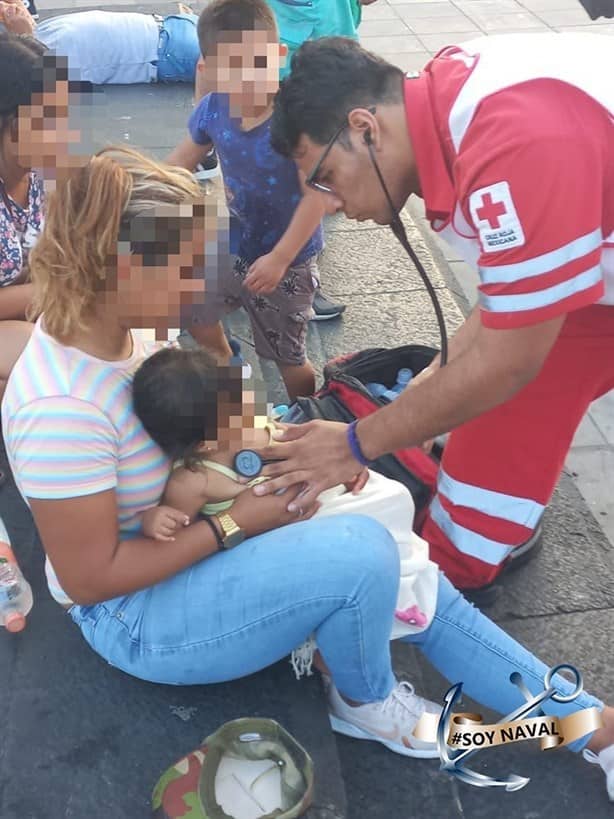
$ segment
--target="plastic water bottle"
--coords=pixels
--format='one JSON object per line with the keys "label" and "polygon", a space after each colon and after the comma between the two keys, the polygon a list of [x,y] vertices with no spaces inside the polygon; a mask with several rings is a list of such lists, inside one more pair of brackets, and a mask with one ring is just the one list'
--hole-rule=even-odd
{"label": "plastic water bottle", "polygon": [[387,389],[382,393],[381,397],[386,400],[390,402],[394,400],[398,397],[399,394],[400,393],[393,388],[391,389]]}
{"label": "plastic water bottle", "polygon": [[377,398],[382,396],[386,391],[386,386],[378,382],[370,382],[365,384],[366,388],[372,396]]}
{"label": "plastic water bottle", "polygon": [[400,368],[397,374],[397,385],[403,389],[407,386],[413,377],[413,371],[408,368]]}
{"label": "plastic water bottle", "polygon": [[0,625],[4,626],[9,632],[19,632],[25,627],[27,614],[31,611],[33,601],[31,587],[22,575],[11,547],[7,531],[0,518]]}
{"label": "plastic water bottle", "polygon": [[273,420],[277,421],[281,419],[288,413],[289,409],[288,405],[284,404],[280,404],[273,407],[271,415]]}

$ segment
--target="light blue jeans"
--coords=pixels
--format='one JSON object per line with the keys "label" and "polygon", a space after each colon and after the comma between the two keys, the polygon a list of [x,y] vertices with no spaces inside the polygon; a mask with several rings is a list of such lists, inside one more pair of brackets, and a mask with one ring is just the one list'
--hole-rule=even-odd
{"label": "light blue jeans", "polygon": [[158,50],[158,74],[157,78],[159,82],[194,82],[197,62],[200,56],[200,51],[197,33],[198,16],[193,14],[178,14],[165,17],[162,25]]}
{"label": "light blue jeans", "polygon": [[[215,555],[150,588],[97,605],[72,607],[70,614],[91,647],[113,665],[134,676],[155,682],[177,685],[215,683],[243,677],[282,659],[313,633],[339,690],[353,700],[364,702],[386,698],[395,684],[390,658],[389,639],[399,583],[398,548],[389,533],[372,519],[352,514],[293,524],[250,539],[234,550]],[[532,693],[541,693],[547,667],[469,603],[441,574],[435,619],[426,631],[408,638],[451,683],[462,682],[465,694],[501,713],[508,713],[524,702],[518,688],[509,681],[510,673],[519,670]],[[600,701],[584,693],[568,705],[547,701],[542,708],[546,713],[562,716],[590,706],[604,707]],[[560,676],[554,682],[561,692],[568,693],[571,686]],[[577,751],[588,742],[588,736],[569,747]]]}

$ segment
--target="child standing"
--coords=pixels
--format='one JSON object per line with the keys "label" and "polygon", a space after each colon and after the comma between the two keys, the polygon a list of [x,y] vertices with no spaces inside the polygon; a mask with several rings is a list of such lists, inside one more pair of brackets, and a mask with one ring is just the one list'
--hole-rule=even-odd
{"label": "child standing", "polygon": [[314,392],[315,384],[314,370],[306,355],[306,329],[311,316],[314,291],[319,282],[316,258],[323,246],[321,220],[324,214],[324,197],[304,187],[293,161],[276,155],[270,144],[270,121],[273,99],[279,86],[279,69],[287,50],[280,44],[274,15],[264,0],[215,0],[202,12],[197,26],[202,57],[197,68],[197,90],[208,91],[190,117],[189,134],[171,154],[168,161],[192,170],[214,146],[220,158],[230,215],[230,247],[234,263],[207,276],[207,303],[189,333],[222,363],[227,363],[231,354],[220,320],[225,313],[243,306],[251,319],[257,354],[277,363],[290,399]]}

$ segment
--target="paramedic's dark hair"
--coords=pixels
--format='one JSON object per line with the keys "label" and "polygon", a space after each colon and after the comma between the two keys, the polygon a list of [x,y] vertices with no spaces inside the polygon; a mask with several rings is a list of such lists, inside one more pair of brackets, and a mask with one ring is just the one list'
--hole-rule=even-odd
{"label": "paramedic's dark hair", "polygon": [[[292,58],[290,75],[283,81],[275,99],[271,128],[271,142],[275,150],[283,156],[290,157],[295,154],[301,135],[305,133],[315,144],[325,145],[342,125],[349,112],[357,107],[366,108],[383,103],[395,103],[403,100],[403,72],[380,57],[365,50],[354,40],[341,37],[329,37],[305,42]],[[350,143],[342,132],[339,141],[347,147]]]}
{"label": "paramedic's dark hair", "polygon": [[173,459],[183,459],[187,468],[196,469],[198,460],[197,450],[204,440],[216,440],[218,433],[218,406],[223,402],[240,407],[242,402],[243,384],[240,367],[221,367],[204,349],[184,349],[169,347],[161,350],[146,359],[135,374],[133,382],[133,402],[135,411],[145,429],[162,450]]}
{"label": "paramedic's dark hair", "polygon": [[274,13],[264,0],[214,0],[201,12],[198,22],[197,31],[201,54],[205,58],[215,51],[218,42],[228,41],[232,38],[239,41],[241,32],[260,30],[273,32],[278,37],[278,30]]}

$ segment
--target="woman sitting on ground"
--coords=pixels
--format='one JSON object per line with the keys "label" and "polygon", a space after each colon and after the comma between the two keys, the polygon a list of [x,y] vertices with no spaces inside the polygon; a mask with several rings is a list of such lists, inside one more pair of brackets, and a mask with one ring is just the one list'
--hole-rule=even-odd
{"label": "woman sitting on ground", "polygon": [[[42,227],[43,185],[41,176],[32,168],[36,166],[44,168],[55,162],[56,142],[43,141],[43,133],[48,139],[52,118],[47,115],[49,131],[33,127],[33,102],[36,95],[55,96],[64,92],[61,87],[56,90],[55,82],[47,84],[43,74],[42,59],[45,47],[32,38],[0,34],[0,398],[10,369],[29,337],[32,327],[24,318],[32,296],[32,286],[29,282],[28,254],[36,241]],[[60,111],[58,126],[62,125],[63,116]]]}
{"label": "woman sitting on ground", "polygon": [[[336,515],[321,519],[288,513],[288,504],[302,490],[299,484],[280,496],[256,497],[251,490],[240,493],[231,507],[232,530],[215,530],[202,518],[177,531],[173,544],[142,536],[142,513],[160,502],[172,462],[144,430],[132,407],[132,378],[143,357],[129,327],[157,327],[160,336],[202,292],[205,237],[214,242],[215,225],[189,173],[155,163],[127,149],[105,150],[63,180],[49,202],[44,233],[30,257],[36,308],[42,312],[26,348],[12,372],[1,410],[7,450],[19,490],[31,509],[46,553],[49,588],[95,651],[112,664],[139,678],[165,683],[200,684],[232,680],[252,673],[284,657],[313,634],[331,676],[330,709],[334,729],[355,737],[374,740],[406,756],[438,756],[435,744],[417,740],[412,733],[423,712],[440,710],[393,677],[389,643],[399,584],[399,558],[394,540],[380,523],[359,515]],[[532,693],[542,692],[546,666],[468,603],[440,573],[434,615],[428,628],[408,637],[451,682],[463,681],[467,695],[504,714],[525,703],[520,690],[510,682],[510,674],[518,670]],[[545,713],[563,716],[594,706],[601,711],[604,726],[572,743],[572,750],[591,749],[614,781],[614,710],[584,692],[571,703],[543,702]],[[552,682],[560,692],[569,693],[571,684],[557,675]]]}

